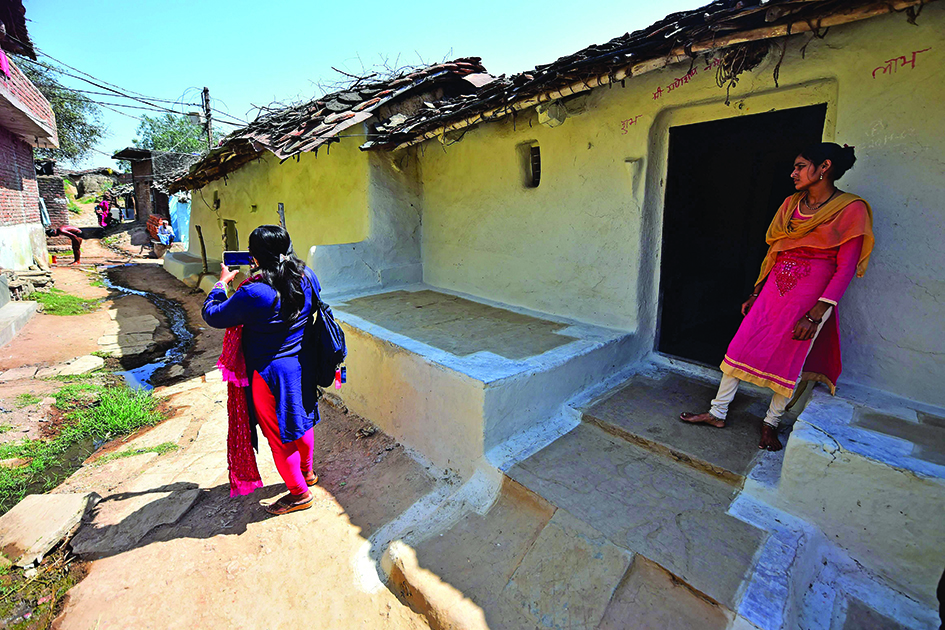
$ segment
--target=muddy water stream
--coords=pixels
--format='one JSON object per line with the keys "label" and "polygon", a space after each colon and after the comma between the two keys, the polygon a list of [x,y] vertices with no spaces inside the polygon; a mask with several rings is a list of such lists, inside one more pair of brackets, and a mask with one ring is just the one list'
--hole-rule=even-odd
{"label": "muddy water stream", "polygon": [[119,285],[106,276],[103,280],[105,286],[125,294],[141,296],[153,303],[167,318],[170,324],[170,328],[176,340],[173,346],[167,350],[163,357],[133,369],[116,373],[124,378],[129,387],[137,389],[153,389],[151,378],[158,369],[179,363],[185,358],[187,351],[192,345],[194,341],[194,335],[186,327],[186,312],[183,306],[173,301],[150,292],[133,289]]}

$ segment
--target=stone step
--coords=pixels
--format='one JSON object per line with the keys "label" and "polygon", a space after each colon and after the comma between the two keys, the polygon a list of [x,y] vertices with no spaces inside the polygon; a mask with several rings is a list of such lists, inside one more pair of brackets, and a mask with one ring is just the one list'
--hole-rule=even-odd
{"label": "stone step", "polygon": [[742,388],[731,405],[724,430],[705,425],[691,425],[678,420],[682,411],[699,413],[707,410],[716,393],[717,384],[666,371],[654,371],[636,375],[583,411],[583,420],[611,434],[695,468],[710,473],[739,488],[743,485],[747,474],[761,454],[757,447],[761,421],[767,409],[769,398]]}
{"label": "stone step", "polygon": [[562,508],[558,508],[506,477],[495,502],[482,515],[471,509],[443,529],[429,532],[420,541],[394,541],[385,553],[390,588],[405,603],[431,620],[431,627],[471,630],[525,630],[543,628],[662,628],[716,630],[727,628],[735,615],[685,585],[658,564],[617,545],[597,529]]}
{"label": "stone step", "polygon": [[757,553],[767,536],[765,532],[726,513],[737,491],[724,481],[609,434],[590,424],[582,425],[508,471],[510,477],[555,506],[562,508],[599,531],[617,547],[642,556],[666,569],[678,580],[729,610],[736,610],[742,583],[752,570]]}

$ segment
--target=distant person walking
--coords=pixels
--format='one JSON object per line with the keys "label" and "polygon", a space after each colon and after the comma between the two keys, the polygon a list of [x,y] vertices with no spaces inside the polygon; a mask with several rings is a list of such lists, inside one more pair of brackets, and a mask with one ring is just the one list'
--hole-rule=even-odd
{"label": "distant person walking", "polygon": [[311,507],[312,497],[308,487],[318,482],[313,467],[313,426],[318,422],[317,392],[302,385],[302,358],[300,353],[306,325],[316,305],[320,287],[316,276],[293,252],[289,235],[283,227],[267,225],[255,229],[249,237],[249,247],[255,266],[250,275],[228,299],[226,287],[238,273],[222,265],[220,279],[209,294],[203,308],[203,318],[211,327],[227,329],[219,365],[228,384],[228,409],[230,420],[228,440],[228,459],[230,470],[231,496],[248,493],[262,485],[249,442],[255,438],[252,422],[258,423],[270,445],[277,469],[290,492],[265,508],[272,514],[279,515]]}
{"label": "distant person walking", "polygon": [[46,236],[51,238],[59,236],[65,236],[70,239],[74,256],[74,259],[71,265],[78,265],[80,262],[82,238],[80,228],[72,226],[65,225],[58,228],[50,228],[45,231]]}
{"label": "distant person walking", "polygon": [[722,428],[740,381],[746,381],[771,389],[774,393],[762,426],[759,448],[775,451],[783,448],[777,436],[777,427],[799,380],[819,381],[828,385],[833,393],[841,368],[837,305],[854,275],[863,276],[873,247],[872,212],[868,203],[856,195],[840,191],[834,184],[855,162],[853,147],[842,147],[833,143],[821,143],[804,150],[796,158],[791,176],[798,192],[785,200],[772,220],[766,238],[769,248],[753,291],[741,308],[744,319],[729,346],[721,365],[723,374],[717,395],[708,412],[697,414],[686,412],[679,417],[685,422]]}

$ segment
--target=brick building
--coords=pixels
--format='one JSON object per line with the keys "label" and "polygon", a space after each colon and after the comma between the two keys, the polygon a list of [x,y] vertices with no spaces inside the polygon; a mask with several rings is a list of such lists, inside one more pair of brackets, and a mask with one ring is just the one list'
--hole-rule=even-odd
{"label": "brick building", "polygon": [[68,212],[68,203],[66,198],[63,177],[59,175],[37,175],[38,191],[40,197],[44,200],[51,223],[52,227],[58,227],[69,224],[70,220]]}
{"label": "brick building", "polygon": [[7,35],[0,40],[0,53],[8,63],[0,65],[0,164],[0,268],[23,269],[33,264],[34,260],[45,261],[48,257],[45,237],[39,211],[39,188],[33,160],[33,147],[59,147],[55,117],[49,104],[44,97],[6,54],[15,53],[36,59],[26,31],[24,13],[21,2],[8,0],[0,3],[6,8],[19,9],[2,12],[4,16],[18,16],[4,26]]}

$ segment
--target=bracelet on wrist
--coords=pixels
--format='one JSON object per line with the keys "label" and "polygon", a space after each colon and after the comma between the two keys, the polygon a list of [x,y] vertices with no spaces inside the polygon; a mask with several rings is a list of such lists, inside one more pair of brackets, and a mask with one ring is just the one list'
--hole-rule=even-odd
{"label": "bracelet on wrist", "polygon": [[811,317],[809,313],[805,313],[805,318],[810,322],[814,324],[821,324],[823,320],[821,319],[823,318],[815,320]]}

